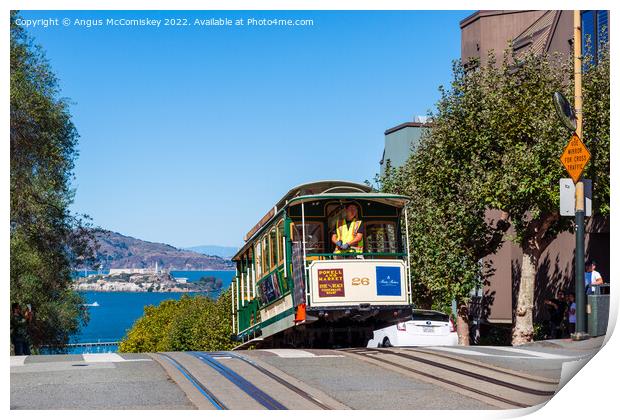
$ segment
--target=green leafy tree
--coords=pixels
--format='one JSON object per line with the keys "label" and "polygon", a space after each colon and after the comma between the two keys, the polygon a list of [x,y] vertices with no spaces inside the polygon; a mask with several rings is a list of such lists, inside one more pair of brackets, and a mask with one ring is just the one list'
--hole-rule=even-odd
{"label": "green leafy tree", "polygon": [[[470,286],[479,284],[489,272],[480,263],[481,258],[494,252],[510,222],[516,233],[510,238],[521,246],[523,254],[512,340],[515,345],[533,340],[534,285],[539,258],[560,231],[572,229],[572,220],[559,218],[558,179],[566,176],[558,158],[569,136],[556,117],[552,101],[552,92],[559,91],[571,98],[571,60],[559,55],[536,55],[529,53],[518,57],[507,50],[500,64],[491,53],[486,64],[466,72],[458,62],[454,66],[454,77],[449,90],[442,89],[436,115],[432,115],[433,127],[423,139],[420,147],[403,168],[389,174],[382,184],[385,189],[412,195],[414,212],[410,235],[413,259],[414,289],[427,291],[435,302],[445,303],[447,298],[455,298],[463,309]],[[596,165],[588,169],[595,182],[600,211],[604,215],[609,212],[609,54],[603,50],[597,66],[590,67],[584,76],[584,137],[588,145],[596,136]],[[483,222],[489,210],[501,210],[500,224]]]}
{"label": "green leafy tree", "polygon": [[178,301],[172,300],[164,301],[158,306],[146,306],[144,316],[137,320],[119,346],[119,351],[124,352],[188,351],[193,350],[207,351],[228,350],[235,346],[231,339],[232,331],[232,320],[230,304],[231,293],[229,288],[215,301],[205,296],[193,296],[185,295]]}
{"label": "green leafy tree", "polygon": [[481,259],[495,250],[501,242],[502,235],[508,226],[504,218],[491,224],[485,223],[486,205],[471,194],[476,182],[476,173],[471,173],[473,164],[463,168],[463,158],[468,146],[460,142],[454,130],[464,131],[475,128],[479,123],[479,110],[472,109],[466,114],[459,101],[466,100],[472,108],[479,104],[468,84],[463,83],[465,76],[462,68],[455,64],[455,79],[449,92],[441,88],[442,98],[438,104],[438,113],[432,116],[432,129],[424,132],[419,147],[403,167],[395,170],[388,167],[384,176],[380,181],[383,191],[410,195],[409,218],[410,255],[414,304],[448,312],[453,299],[457,304],[457,329],[460,344],[469,345],[468,310],[471,292],[477,287],[481,287],[490,267],[481,263]]}
{"label": "green leafy tree", "polygon": [[72,266],[92,261],[93,251],[89,243],[91,237],[84,219],[71,214],[68,208],[74,196],[70,186],[77,145],[78,135],[72,122],[67,101],[59,98],[58,82],[39,47],[35,47],[25,31],[15,23],[19,15],[12,11],[10,25],[10,290],[11,302],[19,304],[23,308],[30,304],[34,315],[28,326],[28,339],[35,350],[42,344],[61,346],[87,321],[87,313],[83,310],[81,297],[70,289]]}

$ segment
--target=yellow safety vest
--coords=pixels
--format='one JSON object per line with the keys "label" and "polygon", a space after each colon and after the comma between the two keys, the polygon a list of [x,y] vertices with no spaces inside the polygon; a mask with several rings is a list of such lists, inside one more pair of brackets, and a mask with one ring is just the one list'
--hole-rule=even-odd
{"label": "yellow safety vest", "polygon": [[[345,219],[340,219],[337,223],[336,233],[337,239],[344,243],[348,243],[352,241],[355,237],[360,227],[362,222],[359,220],[353,220],[349,225]],[[355,245],[351,245],[348,250],[342,250],[336,246],[334,253],[353,253],[351,252],[362,253],[363,251],[363,238]]]}

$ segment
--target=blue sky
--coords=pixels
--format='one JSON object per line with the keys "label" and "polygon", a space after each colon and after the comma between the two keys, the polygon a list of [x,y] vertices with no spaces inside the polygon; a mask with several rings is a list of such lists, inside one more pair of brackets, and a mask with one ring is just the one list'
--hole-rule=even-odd
{"label": "blue sky", "polygon": [[[96,12],[23,12],[23,18],[70,18],[71,26],[28,28],[31,35],[42,45],[62,87],[62,95],[71,99],[73,120],[81,136],[75,171],[75,211],[91,215],[96,225],[138,238],[182,247],[204,244],[239,246],[245,233],[294,185],[319,179],[341,179],[362,182],[378,173],[385,130],[431,110],[439,97],[437,87],[450,81],[452,60],[460,58],[460,22],[471,11],[345,12],[202,12],[112,11]],[[187,18],[189,22],[212,17],[313,19],[315,25],[302,27],[75,27],[74,19],[124,18]]]}

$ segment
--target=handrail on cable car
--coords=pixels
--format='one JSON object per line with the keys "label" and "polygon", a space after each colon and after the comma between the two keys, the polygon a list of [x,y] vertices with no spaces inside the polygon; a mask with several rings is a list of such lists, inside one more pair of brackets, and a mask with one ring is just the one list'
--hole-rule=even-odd
{"label": "handrail on cable car", "polygon": [[[340,189],[344,188],[346,187],[341,186],[335,186],[325,190],[318,194],[318,195],[322,195],[330,192],[335,189]],[[365,191],[359,188],[351,186],[345,186],[347,187],[346,188],[350,188],[351,190],[355,190],[363,193],[367,193],[367,191]]]}
{"label": "handrail on cable car", "polygon": [[336,256],[340,257],[347,256],[390,256],[403,257],[407,255],[406,253],[394,253],[380,252],[376,252],[356,253],[351,252],[347,253],[307,253],[307,257]]}

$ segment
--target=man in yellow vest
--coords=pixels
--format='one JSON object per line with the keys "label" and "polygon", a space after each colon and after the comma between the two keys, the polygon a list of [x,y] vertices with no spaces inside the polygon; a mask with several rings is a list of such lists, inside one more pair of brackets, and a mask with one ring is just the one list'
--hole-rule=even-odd
{"label": "man in yellow vest", "polygon": [[362,253],[364,245],[363,242],[363,232],[362,221],[358,219],[358,212],[357,207],[353,204],[349,204],[346,208],[346,219],[341,219],[337,220],[335,233],[332,236],[332,243],[336,246],[334,253],[338,254],[351,253]]}

